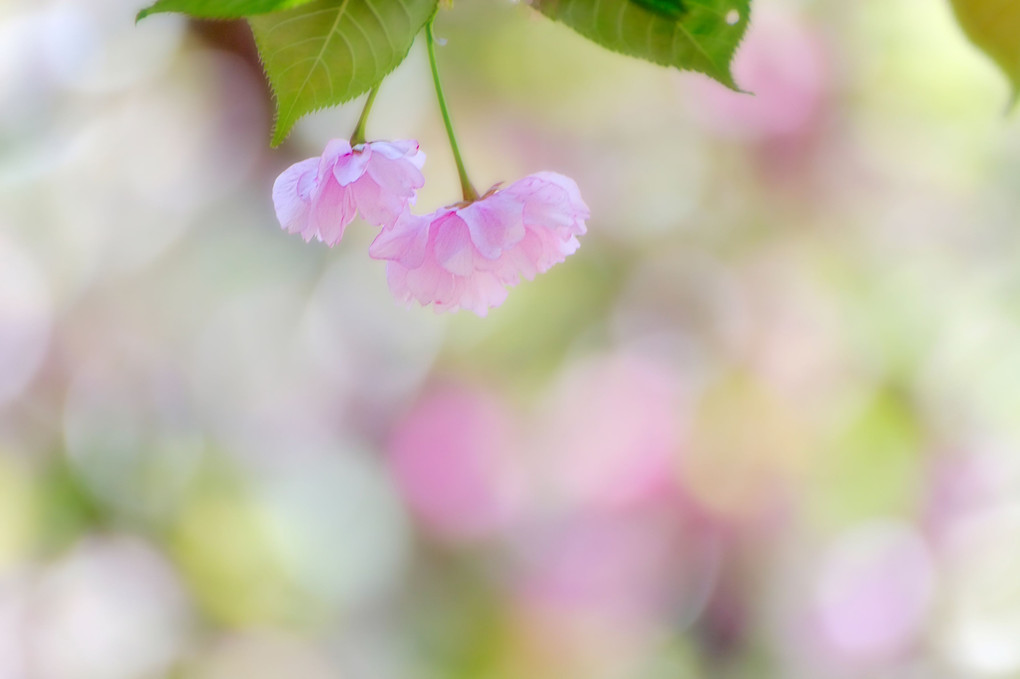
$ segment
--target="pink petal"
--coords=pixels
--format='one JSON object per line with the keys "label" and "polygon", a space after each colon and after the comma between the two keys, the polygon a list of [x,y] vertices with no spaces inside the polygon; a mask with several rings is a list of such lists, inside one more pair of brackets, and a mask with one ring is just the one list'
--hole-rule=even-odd
{"label": "pink petal", "polygon": [[432,223],[430,244],[437,260],[448,272],[463,276],[468,276],[475,270],[474,263],[475,251],[468,226],[456,213],[450,213]]}
{"label": "pink petal", "polygon": [[547,171],[542,171],[529,176],[530,179],[535,180],[554,185],[562,189],[566,194],[568,202],[572,205],[584,210],[586,219],[589,216],[587,207],[582,199],[579,188],[574,180],[561,174]]}
{"label": "pink petal", "polygon": [[332,246],[339,242],[343,235],[345,228],[353,219],[355,215],[355,208],[351,192],[330,178],[320,189],[319,195],[314,199],[310,219],[311,224],[320,239],[328,245]]}
{"label": "pink petal", "polygon": [[590,211],[581,198],[576,183],[564,176],[549,172],[541,172],[524,178],[508,187],[505,192],[513,195],[524,203],[524,220],[526,224],[552,229],[560,229],[578,236],[585,233],[584,221],[589,217]]}
{"label": "pink petal", "polygon": [[411,140],[399,140],[391,142],[385,141],[372,142],[371,145],[374,151],[391,160],[405,159],[420,170],[424,166],[425,154],[420,149],[418,142]]}
{"label": "pink petal", "polygon": [[450,303],[456,298],[457,280],[455,276],[444,269],[433,259],[428,259],[422,266],[408,270],[405,277],[408,293],[421,304],[425,305],[431,303],[441,304]]}
{"label": "pink petal", "polygon": [[535,275],[548,269],[539,265],[544,259],[543,254],[545,250],[542,235],[530,229],[526,235],[517,246],[506,253],[497,261],[496,266],[492,268],[492,273],[506,284],[516,285],[522,276],[529,280],[533,279]]}
{"label": "pink petal", "polygon": [[375,226],[389,228],[403,214],[408,214],[408,205],[413,202],[414,194],[413,190],[403,194],[393,193],[384,189],[374,182],[370,176],[365,176],[350,186],[359,213],[364,221]]}
{"label": "pink petal", "polygon": [[580,244],[576,237],[571,235],[565,238],[552,230],[542,229],[529,229],[529,237],[526,245],[521,254],[528,259],[538,273],[543,273],[556,264],[564,261],[567,256],[574,253],[578,248]]}
{"label": "pink petal", "polygon": [[409,269],[397,262],[389,262],[386,269],[387,277],[387,282],[391,292],[396,299],[406,305],[410,305],[414,298],[410,291],[407,280]]}
{"label": "pink petal", "polygon": [[525,234],[522,205],[510,195],[500,192],[475,202],[458,211],[459,215],[468,226],[472,241],[482,256],[492,260],[498,258],[503,251],[511,247],[521,240]]}
{"label": "pink petal", "polygon": [[395,261],[407,268],[418,268],[424,263],[429,232],[429,219],[413,215],[405,212],[394,224],[391,228],[383,229],[375,239],[368,250],[371,258]]}
{"label": "pink petal", "polygon": [[387,195],[382,190],[370,177],[364,176],[348,186],[359,216],[366,222],[374,226],[383,227],[390,227],[397,220],[407,203],[406,198],[402,200],[397,197]]}
{"label": "pink petal", "polygon": [[361,178],[365,174],[366,168],[371,159],[371,151],[367,149],[363,151],[355,151],[339,158],[336,162],[332,169],[332,173],[338,183],[342,186],[347,186]]}
{"label": "pink petal", "polygon": [[501,305],[507,298],[508,292],[504,284],[489,272],[480,272],[471,278],[470,285],[466,286],[464,293],[460,300],[460,306],[473,312],[480,317],[487,316],[488,309]]}
{"label": "pink petal", "polygon": [[385,157],[380,154],[376,154],[367,165],[367,172],[375,182],[387,192],[412,198],[416,190],[424,186],[424,177],[418,167],[407,159],[402,159],[393,160]]}
{"label": "pink petal", "polygon": [[309,228],[308,217],[311,195],[315,188],[316,172],[318,165],[318,158],[312,158],[294,164],[278,176],[273,188],[273,198],[276,214],[282,228],[291,233],[301,233],[308,241],[315,232]]}
{"label": "pink petal", "polygon": [[[358,161],[358,177],[351,173],[345,175],[344,180],[349,179],[355,189],[355,198],[358,210],[364,220],[376,226],[388,227],[414,202],[417,190],[424,185],[424,178],[420,170],[425,157],[418,149],[417,142],[404,141],[400,142],[374,142],[367,144]],[[414,153],[414,157],[407,157],[405,153]]]}
{"label": "pink petal", "polygon": [[344,139],[333,139],[328,142],[321,157],[322,165],[323,169],[320,178],[326,174],[328,169],[330,172],[340,158],[351,153],[352,149],[348,140]]}

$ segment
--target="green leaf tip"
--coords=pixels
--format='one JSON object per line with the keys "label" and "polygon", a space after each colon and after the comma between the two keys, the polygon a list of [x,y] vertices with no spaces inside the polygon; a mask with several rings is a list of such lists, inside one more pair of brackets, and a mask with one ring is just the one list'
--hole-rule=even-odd
{"label": "green leaf tip", "polygon": [[610,50],[665,66],[701,72],[735,90],[741,91],[734,81],[730,67],[733,56],[746,30],[750,16],[750,0],[535,0],[533,6],[548,17],[565,24],[583,36]]}
{"label": "green leaf tip", "polygon": [[370,90],[403,61],[420,30],[436,10],[437,0],[313,0],[291,10],[249,17],[249,21],[277,107],[271,146],[278,146],[287,137],[297,120],[309,113],[346,102]]}

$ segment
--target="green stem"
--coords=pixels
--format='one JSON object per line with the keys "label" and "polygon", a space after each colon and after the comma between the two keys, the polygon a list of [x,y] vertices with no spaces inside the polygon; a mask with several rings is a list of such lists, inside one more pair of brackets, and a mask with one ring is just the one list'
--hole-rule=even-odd
{"label": "green stem", "polygon": [[352,135],[350,141],[352,147],[358,144],[365,143],[366,139],[365,133],[365,129],[369,115],[379,89],[378,85],[370,90],[360,117],[358,122]]}
{"label": "green stem", "polygon": [[465,202],[472,202],[478,199],[479,195],[469,180],[459,149],[453,128],[446,101],[441,85],[435,52],[435,41],[433,30],[434,15],[425,25],[426,43],[438,102],[452,151],[456,164],[462,188],[463,195]]}

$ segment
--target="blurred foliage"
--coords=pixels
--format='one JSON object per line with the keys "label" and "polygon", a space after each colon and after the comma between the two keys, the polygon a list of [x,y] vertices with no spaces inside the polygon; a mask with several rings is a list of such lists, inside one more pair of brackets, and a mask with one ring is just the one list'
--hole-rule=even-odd
{"label": "blurred foliage", "polygon": [[1012,103],[1020,93],[1020,24],[1020,9],[1013,3],[1002,0],[953,0],[953,7],[961,26],[973,42],[990,56],[1004,72],[1012,84]]}

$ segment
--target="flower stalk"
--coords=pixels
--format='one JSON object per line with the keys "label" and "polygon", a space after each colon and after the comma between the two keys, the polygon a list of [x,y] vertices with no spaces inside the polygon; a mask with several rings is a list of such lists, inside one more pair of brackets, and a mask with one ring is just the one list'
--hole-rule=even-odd
{"label": "flower stalk", "polygon": [[441,84],[435,51],[435,39],[433,31],[433,26],[435,15],[425,24],[426,43],[437,99],[459,175],[464,201],[470,203],[478,200],[479,194],[469,180],[456,138],[444,93]]}
{"label": "flower stalk", "polygon": [[360,117],[350,139],[350,143],[352,147],[367,142],[366,138],[365,131],[369,115],[379,89],[379,85],[377,85],[370,90]]}

